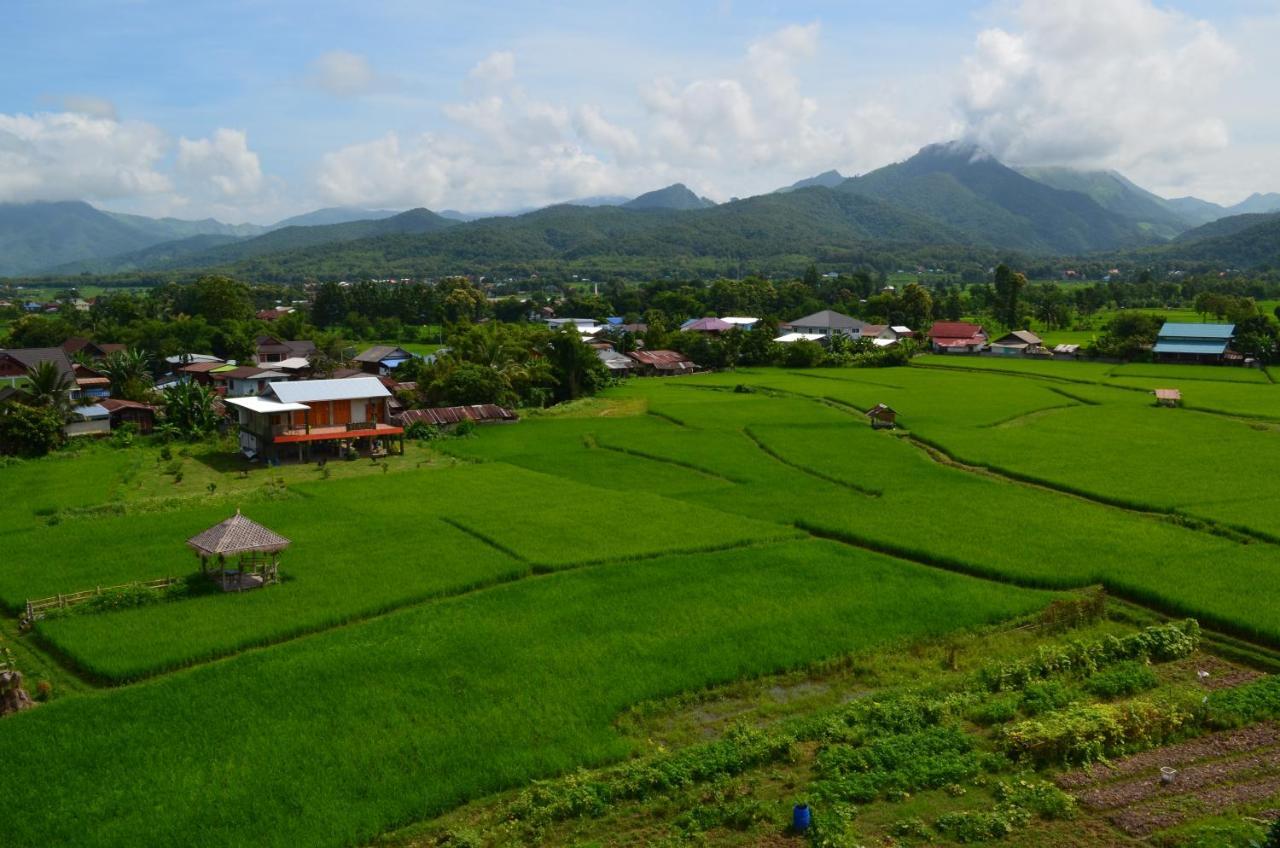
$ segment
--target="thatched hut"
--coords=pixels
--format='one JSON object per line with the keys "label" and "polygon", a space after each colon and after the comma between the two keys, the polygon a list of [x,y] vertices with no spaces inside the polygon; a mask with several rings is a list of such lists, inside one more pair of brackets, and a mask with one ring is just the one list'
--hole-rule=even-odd
{"label": "thatched hut", "polygon": [[195,550],[200,559],[202,573],[215,579],[224,591],[258,588],[279,581],[278,565],[279,553],[291,544],[289,540],[242,515],[238,508],[234,516],[187,540],[187,545]]}

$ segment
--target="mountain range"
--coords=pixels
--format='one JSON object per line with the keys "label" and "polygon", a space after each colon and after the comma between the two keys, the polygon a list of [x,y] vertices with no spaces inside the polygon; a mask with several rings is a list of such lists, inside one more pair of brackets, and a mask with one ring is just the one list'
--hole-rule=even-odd
{"label": "mountain range", "polygon": [[81,202],[0,204],[0,275],[44,273],[59,276],[215,268],[267,278],[449,273],[525,267],[522,263],[589,263],[597,267],[645,261],[654,268],[697,267],[708,271],[748,265],[790,267],[810,261],[842,262],[877,251],[926,252],[1076,256],[1092,253],[1214,257],[1215,261],[1275,262],[1280,194],[1257,194],[1230,208],[1193,198],[1163,199],[1112,171],[1083,171],[1057,167],[1011,169],[974,145],[955,142],[928,146],[911,158],[850,179],[832,170],[766,194],[717,205],[679,183],[632,198],[593,197],[515,215],[486,217],[418,209],[401,212],[340,207],[319,210],[265,227],[142,217],[101,211]]}

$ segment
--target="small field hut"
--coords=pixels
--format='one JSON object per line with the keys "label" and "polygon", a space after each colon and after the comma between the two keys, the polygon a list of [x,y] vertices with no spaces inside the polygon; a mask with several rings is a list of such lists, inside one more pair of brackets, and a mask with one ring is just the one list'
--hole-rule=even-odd
{"label": "small field hut", "polygon": [[873,429],[894,429],[896,426],[896,418],[897,412],[886,404],[882,403],[878,403],[877,405],[868,410],[865,414],[870,420]]}
{"label": "small field hut", "polygon": [[1181,402],[1181,395],[1178,389],[1155,389],[1154,392],[1157,406],[1174,407],[1180,406]]}
{"label": "small field hut", "polygon": [[213,578],[224,591],[239,591],[257,588],[279,581],[278,565],[279,553],[291,544],[289,540],[242,515],[238,508],[234,516],[187,540],[188,546],[195,550],[200,559],[202,573]]}

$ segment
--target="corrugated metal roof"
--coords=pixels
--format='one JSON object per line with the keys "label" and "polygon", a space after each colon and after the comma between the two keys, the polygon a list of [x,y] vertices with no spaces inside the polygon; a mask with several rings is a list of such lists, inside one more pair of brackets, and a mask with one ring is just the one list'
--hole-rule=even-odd
{"label": "corrugated metal roof", "polygon": [[1219,355],[1225,353],[1228,344],[1226,340],[1221,341],[1189,339],[1175,341],[1158,340],[1153,349],[1154,354],[1178,354]]}
{"label": "corrugated metal roof", "polygon": [[677,369],[692,368],[697,367],[682,354],[676,351],[659,349],[648,351],[633,351],[626,355],[643,364],[662,369]]}
{"label": "corrugated metal roof", "polygon": [[270,414],[297,411],[306,411],[310,408],[301,403],[284,403],[261,397],[245,397],[243,398],[228,398],[224,400],[226,404],[244,408],[257,413]]}
{"label": "corrugated metal roof", "polygon": [[513,411],[494,404],[479,404],[475,405],[408,410],[395,417],[401,427],[413,423],[420,422],[435,426],[446,426],[469,420],[480,423],[500,421],[514,421],[519,419]]}
{"label": "corrugated metal roof", "polygon": [[953,339],[962,338],[967,339],[982,333],[982,326],[966,322],[937,322],[930,328],[929,335],[930,339],[941,339],[948,338]]}
{"label": "corrugated metal roof", "polygon": [[1230,340],[1234,335],[1234,324],[1183,323],[1179,322],[1166,322],[1157,335],[1162,339],[1166,338],[1179,340],[1190,339],[1197,339]]}
{"label": "corrugated metal roof", "polygon": [[860,329],[866,326],[864,322],[847,315],[831,310],[822,310],[817,312],[789,322],[791,326],[800,327],[813,327],[836,330]]}
{"label": "corrugated metal roof", "polygon": [[366,376],[341,379],[334,379],[288,382],[274,382],[269,385],[269,391],[283,403],[305,403],[319,401],[346,400],[387,397],[391,394],[387,389],[376,377]]}
{"label": "corrugated metal roof", "polygon": [[86,419],[100,419],[108,417],[110,414],[108,410],[102,406],[97,404],[92,404],[88,405],[80,406],[74,408],[73,413],[76,415]]}
{"label": "corrugated metal roof", "polygon": [[1157,389],[1153,392],[1159,400],[1180,400],[1181,396],[1180,391],[1176,389]]}

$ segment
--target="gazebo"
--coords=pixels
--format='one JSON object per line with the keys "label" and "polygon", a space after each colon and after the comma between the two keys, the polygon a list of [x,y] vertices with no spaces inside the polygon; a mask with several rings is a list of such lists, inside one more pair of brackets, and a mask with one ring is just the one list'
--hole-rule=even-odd
{"label": "gazebo", "polygon": [[[201,561],[201,572],[217,581],[224,591],[252,589],[279,582],[278,567],[279,553],[290,545],[290,541],[242,515],[238,508],[234,516],[187,540],[187,545],[195,550]],[[228,558],[233,561],[229,569]]]}

